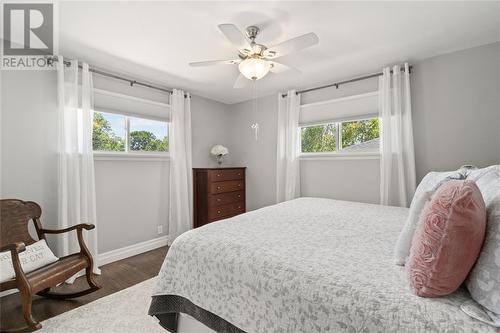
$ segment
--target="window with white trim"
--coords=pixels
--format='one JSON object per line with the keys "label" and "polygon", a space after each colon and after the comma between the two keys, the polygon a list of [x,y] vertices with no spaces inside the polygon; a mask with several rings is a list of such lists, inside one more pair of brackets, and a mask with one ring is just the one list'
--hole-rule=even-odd
{"label": "window with white trim", "polygon": [[379,152],[379,117],[374,118],[350,120],[338,122],[334,122],[312,125],[305,125],[300,127],[301,152],[305,154],[310,153],[333,153],[337,152],[346,153],[354,153]]}
{"label": "window with white trim", "polygon": [[96,152],[137,152],[160,153],[167,153],[169,144],[169,123],[165,121],[156,120],[135,116],[131,116],[115,113],[98,111],[94,111],[93,126],[93,150]]}

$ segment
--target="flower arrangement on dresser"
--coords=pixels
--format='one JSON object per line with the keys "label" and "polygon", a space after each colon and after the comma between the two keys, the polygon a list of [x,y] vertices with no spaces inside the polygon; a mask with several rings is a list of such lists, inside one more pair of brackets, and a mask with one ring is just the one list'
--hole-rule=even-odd
{"label": "flower arrangement on dresser", "polygon": [[223,161],[223,158],[227,155],[229,154],[229,150],[225,147],[221,145],[218,144],[218,145],[213,146],[211,150],[211,154],[216,157],[217,162],[219,166],[221,166]]}

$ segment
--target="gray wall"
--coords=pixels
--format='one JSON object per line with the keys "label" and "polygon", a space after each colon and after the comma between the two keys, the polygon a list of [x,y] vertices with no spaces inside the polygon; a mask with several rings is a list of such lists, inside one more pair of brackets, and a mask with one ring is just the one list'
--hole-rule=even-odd
{"label": "gray wall", "polygon": [[[253,109],[253,100],[231,105],[231,133],[234,150],[232,157],[233,164],[247,167],[247,208],[251,210],[276,203],[276,161],[278,94],[257,99],[257,113]],[[333,198],[343,200],[355,200],[364,202],[379,203],[379,159],[366,159],[357,157],[353,159],[330,159],[301,160],[301,190],[302,196]],[[308,93],[302,95],[302,104],[311,103],[324,100],[369,92],[377,90],[377,79],[371,79],[354,84],[346,85],[339,89],[325,89]],[[255,141],[250,126],[256,119],[261,127],[259,140]]]}
{"label": "gray wall", "polygon": [[[96,204],[98,229],[98,251],[102,253],[166,235],[168,230],[169,170],[169,161],[154,159],[149,160],[129,158],[102,158],[95,154]],[[119,81],[94,74],[93,79],[95,88],[103,89],[129,95],[167,103],[169,102],[168,94],[138,86],[132,87],[125,82]],[[158,235],[158,228],[161,224],[164,233]]]}
{"label": "gray wall", "polygon": [[[276,197],[276,148],[277,140],[276,131],[278,103],[277,96],[274,95],[266,97],[257,100],[258,105],[257,112],[253,112],[252,101],[245,102],[231,105],[230,116],[230,134],[232,138],[232,164],[235,166],[242,166],[247,167],[246,175],[247,199],[247,209],[251,210],[275,203]],[[256,142],[254,132],[250,127],[255,122],[259,123],[259,138]]]}
{"label": "gray wall", "polygon": [[[500,42],[439,56],[415,63],[411,77],[413,118],[416,158],[417,182],[431,170],[453,170],[467,163],[482,166],[500,163],[500,57]],[[235,151],[233,158],[234,163],[248,167],[248,209],[254,209],[275,203],[277,96],[272,95],[258,100],[257,118],[264,130],[258,142],[254,142],[249,127],[253,121],[251,100],[231,106],[231,127]],[[375,203],[379,203],[379,159],[304,159],[300,161],[302,195]],[[303,104],[378,90],[378,78],[342,85],[339,89],[332,88],[319,90],[301,95]]]}
{"label": "gray wall", "polygon": [[465,164],[484,166],[500,163],[500,43],[488,45],[439,56],[422,61],[415,64],[411,82],[412,92],[413,117],[417,175],[418,181],[428,172],[434,170],[451,170]]}
{"label": "gray wall", "polygon": [[0,192],[2,198],[22,198],[38,202],[44,208],[42,218],[48,227],[53,227],[57,225],[57,110],[56,75],[50,71],[2,71],[1,76],[1,125],[0,129],[1,139],[1,175]]}
{"label": "gray wall", "polygon": [[[38,202],[43,208],[43,224],[52,227],[57,227],[57,107],[56,75],[54,71],[2,71],[1,84],[1,198],[20,198]],[[163,235],[167,234],[169,162],[157,160],[118,159],[114,160],[95,158],[99,254],[108,251],[159,237],[157,226],[163,225]],[[228,133],[228,106],[205,98],[193,96],[191,101],[193,141],[193,167],[216,166],[208,151],[212,145],[218,143],[227,145],[232,151]],[[137,87],[130,88],[127,84],[94,76],[94,87],[106,89],[164,102],[168,102],[168,95]]]}
{"label": "gray wall", "polygon": [[338,159],[316,160],[301,160],[300,164],[301,170],[301,190],[302,196],[309,196],[370,203],[380,203],[379,186],[380,182],[379,163],[379,158],[355,158],[347,159],[342,158]]}
{"label": "gray wall", "polygon": [[[98,231],[98,251],[102,253],[166,235],[168,230],[169,178],[169,163],[165,161],[149,160],[148,161],[127,159],[103,160],[95,159],[96,196]],[[163,233],[158,235],[157,226],[163,226]]]}
{"label": "gray wall", "polygon": [[[347,157],[337,158],[315,159],[304,159],[300,161],[301,173],[301,192],[302,196],[322,197],[335,199],[374,203],[380,203],[379,186],[380,181],[379,164],[379,159],[375,157],[358,157]],[[302,94],[301,99],[301,104],[305,104],[348,96],[377,91],[378,87],[378,79],[375,78],[344,85],[337,89],[333,87]]]}
{"label": "gray wall", "polygon": [[228,105],[216,102],[212,100],[196,96],[191,97],[192,125],[192,143],[193,167],[217,167],[217,162],[210,154],[210,149],[217,144],[225,145],[229,150],[231,154],[224,159],[223,165],[231,165],[232,153],[234,152],[233,145],[228,129],[230,128],[230,113]]}
{"label": "gray wall", "polygon": [[[500,163],[500,49],[499,43],[439,56],[415,63],[411,81],[415,140],[417,176],[419,180],[429,171],[454,169],[463,164],[474,164],[481,166]],[[22,198],[39,202],[44,208],[43,222],[52,227],[57,224],[57,156],[56,152],[57,132],[56,78],[54,71],[1,71],[1,196]],[[248,167],[247,187],[247,203],[250,210],[275,203],[276,189],[276,148],[277,96],[271,95],[258,100],[258,111],[254,114],[251,101],[228,105],[193,96],[192,101],[193,167],[216,166],[208,151],[217,142],[229,147],[231,154],[226,165]],[[96,180],[99,232],[99,253],[158,237],[157,226],[162,224],[166,233],[168,209],[168,161],[96,160]],[[306,196],[316,196],[376,203],[379,199],[379,162],[375,159],[301,160],[302,193]],[[373,79],[343,86],[304,94],[301,100],[306,103],[377,90],[377,80]],[[167,97],[142,88],[134,88],[100,79],[96,75],[95,86],[166,102]],[[257,120],[261,127],[259,140],[255,142],[250,125]]]}
{"label": "gray wall", "polygon": [[[169,184],[169,161],[148,160],[150,161],[128,159],[104,160],[97,158],[95,162],[96,174],[96,197],[99,228],[98,241],[100,253],[145,241],[168,234]],[[227,105],[196,96],[191,96],[192,126],[193,167],[208,167],[217,165],[215,161],[208,152],[213,145],[219,143],[230,147],[228,133],[224,128],[228,127]],[[163,234],[158,234],[158,225],[163,226]],[[116,234],[117,230],[123,230],[118,238]],[[151,94],[148,98],[154,98]]]}

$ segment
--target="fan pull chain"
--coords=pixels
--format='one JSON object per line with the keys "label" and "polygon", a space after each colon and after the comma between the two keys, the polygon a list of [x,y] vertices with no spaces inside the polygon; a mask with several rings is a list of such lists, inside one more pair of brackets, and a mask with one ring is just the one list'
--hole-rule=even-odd
{"label": "fan pull chain", "polygon": [[255,140],[258,141],[259,129],[259,124],[257,123],[255,123],[251,125],[251,127],[254,131]]}
{"label": "fan pull chain", "polygon": [[251,128],[254,132],[254,136],[256,141],[258,141],[259,131],[259,125],[257,121],[256,122],[257,116],[257,89],[256,84],[257,86],[257,80],[252,80],[252,100],[253,98],[252,106],[253,112],[255,119],[255,123],[251,124]]}

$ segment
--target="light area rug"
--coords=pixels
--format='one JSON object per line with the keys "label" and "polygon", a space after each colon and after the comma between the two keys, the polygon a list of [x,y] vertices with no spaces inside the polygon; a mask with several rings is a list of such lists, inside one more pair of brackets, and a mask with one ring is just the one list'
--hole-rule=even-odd
{"label": "light area rug", "polygon": [[152,289],[154,284],[155,278],[153,278],[87,304],[42,322],[42,329],[38,332],[55,333],[81,333],[85,332],[100,333],[127,333],[132,332],[163,333],[167,332],[158,324],[157,320],[147,314],[151,299]]}

